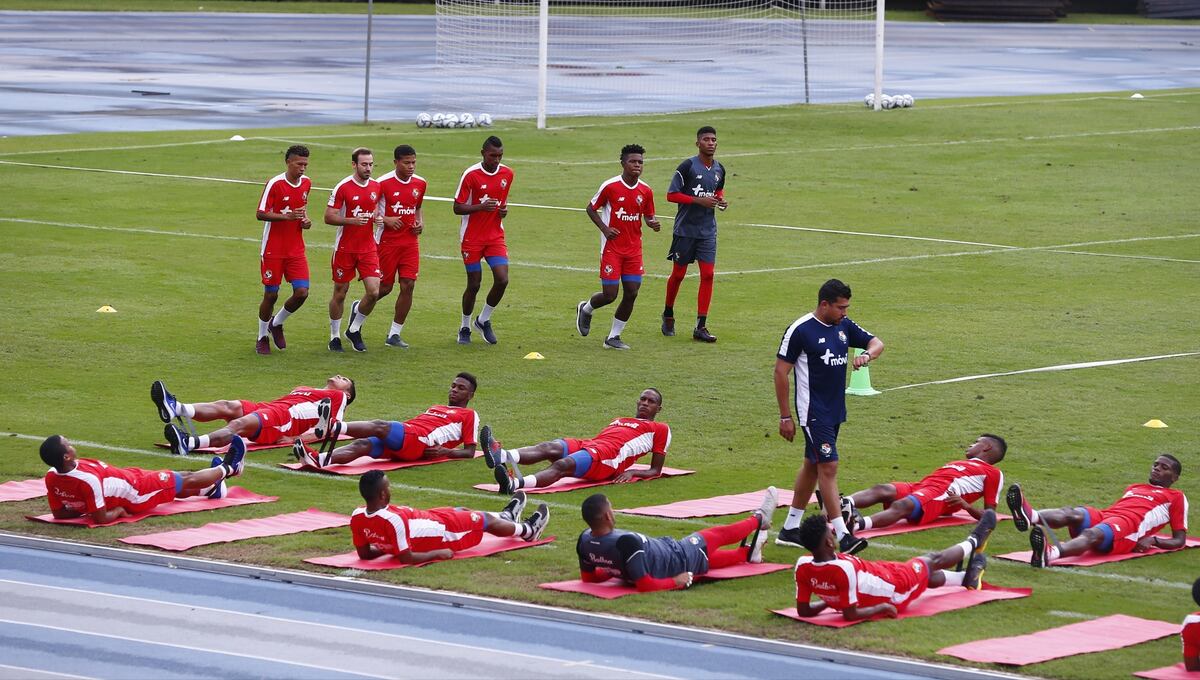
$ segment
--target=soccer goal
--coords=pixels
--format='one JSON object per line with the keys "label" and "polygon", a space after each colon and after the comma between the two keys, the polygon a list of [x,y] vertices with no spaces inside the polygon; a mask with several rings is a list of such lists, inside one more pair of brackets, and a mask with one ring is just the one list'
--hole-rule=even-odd
{"label": "soccer goal", "polygon": [[437,102],[448,110],[485,110],[504,117],[535,117],[542,128],[547,116],[641,114],[796,103],[858,102],[868,92],[882,93],[883,0],[437,0],[437,62],[443,87]]}

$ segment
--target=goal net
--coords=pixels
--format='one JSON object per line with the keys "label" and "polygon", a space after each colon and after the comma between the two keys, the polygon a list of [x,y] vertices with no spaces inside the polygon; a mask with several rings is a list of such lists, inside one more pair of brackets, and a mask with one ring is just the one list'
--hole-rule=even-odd
{"label": "goal net", "polygon": [[[441,88],[436,103],[445,110],[479,110],[506,117],[633,114],[800,103],[822,103],[858,100],[876,88],[877,10],[882,12],[882,0],[543,0],[490,0],[436,0],[437,61]],[[545,101],[539,111],[539,77],[544,79]],[[545,11],[545,38],[540,40],[540,13]],[[882,21],[878,24],[878,49],[882,49]]]}

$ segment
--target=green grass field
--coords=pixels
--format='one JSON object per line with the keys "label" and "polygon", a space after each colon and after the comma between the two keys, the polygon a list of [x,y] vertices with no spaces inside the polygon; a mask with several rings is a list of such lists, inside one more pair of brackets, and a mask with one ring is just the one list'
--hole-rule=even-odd
{"label": "green grass field", "polygon": [[[778,438],[771,372],[780,334],[793,319],[811,309],[819,283],[834,275],[854,287],[852,317],[887,342],[887,353],[871,367],[875,388],[1073,363],[1195,352],[1200,304],[1200,236],[1190,187],[1200,172],[1199,90],[1152,93],[1138,102],[1116,95],[921,102],[912,109],[873,114],[860,106],[792,107],[648,117],[557,120],[548,132],[519,121],[496,126],[516,173],[512,202],[580,209],[600,182],[616,173],[619,146],[636,141],[648,146],[646,179],[662,198],[677,160],[694,152],[692,133],[702,123],[718,127],[731,208],[721,215],[719,273],[709,326],[721,341],[711,347],[658,334],[669,235],[646,233],[647,280],[625,338],[633,352],[601,351],[612,308],[597,312],[593,336],[581,340],[573,328],[574,305],[595,289],[596,231],[580,212],[513,206],[508,222],[513,283],[494,319],[500,345],[455,345],[463,267],[456,260],[457,221],[444,201],[427,203],[422,270],[402,352],[382,346],[391,305],[383,303],[365,326],[368,354],[326,352],[330,228],[318,225],[308,234],[313,296],[288,323],[289,349],[264,358],[254,355],[260,226],[253,217],[262,181],[282,170],[282,151],[292,140],[310,144],[313,186],[329,188],[349,172],[349,149],[360,144],[376,147],[383,167],[395,143],[413,143],[432,196],[449,196],[463,168],[476,160],[483,131],[417,130],[410,123],[299,129],[0,138],[0,302],[6,310],[0,360],[12,382],[0,413],[0,482],[42,475],[37,440],[55,432],[84,442],[80,452],[124,466],[199,468],[203,461],[165,457],[152,446],[162,435],[147,389],[159,377],[184,400],[266,399],[340,371],[359,382],[351,417],[404,419],[443,399],[454,372],[469,369],[482,381],[473,405],[509,447],[563,435],[591,436],[616,415],[632,415],[639,390],[660,387],[674,439],[668,465],[699,470],[696,475],[609,489],[616,507],[628,507],[789,485],[803,450]],[[1186,466],[1178,487],[1200,499],[1199,355],[1063,372],[1033,373],[892,391],[851,401],[841,437],[843,490],[921,477],[988,430],[1008,437],[1007,480],[1023,482],[1035,505],[1110,504],[1129,483],[1145,480],[1154,454],[1173,451]],[[486,558],[366,576],[396,582],[646,618],[781,639],[945,661],[935,650],[963,641],[1035,631],[1116,612],[1177,622],[1190,610],[1197,555],[1175,554],[1082,570],[1033,571],[1026,565],[993,561],[988,581],[1036,589],[1033,596],[918,620],[873,622],[842,631],[818,629],[771,616],[765,609],[788,606],[794,593],[790,572],[610,602],[538,590],[536,583],[573,577],[580,492],[551,496],[553,545]],[[279,502],[88,531],[29,523],[22,516],[44,510],[44,500],[0,504],[0,529],[111,544],[121,536],[317,507],[347,513],[359,504],[355,480],[285,472],[283,449],[255,454],[242,484]],[[396,502],[500,509],[502,499],[470,489],[490,476],[479,461],[447,463],[391,474]],[[1179,660],[1177,638],[1028,667],[1023,672],[1061,678],[1119,677]],[[347,530],[197,548],[197,555],[301,570],[303,557],[349,550]],[[942,529],[877,540],[865,556],[903,560],[962,540],[963,530]],[[683,535],[707,523],[625,517],[619,525],[653,534]],[[1004,522],[989,545],[993,553],[1026,548],[1025,536]],[[695,278],[686,281],[675,309],[683,326],[695,310]],[[767,560],[791,563],[800,552],[770,545]],[[1170,429],[1142,428],[1153,417]]]}

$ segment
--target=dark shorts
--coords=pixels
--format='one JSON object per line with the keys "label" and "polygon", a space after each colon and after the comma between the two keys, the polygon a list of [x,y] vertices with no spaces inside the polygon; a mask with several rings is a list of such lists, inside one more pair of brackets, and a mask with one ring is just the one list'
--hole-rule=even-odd
{"label": "dark shorts", "polygon": [[674,235],[667,259],[679,264],[689,264],[698,260],[707,263],[715,263],[717,246],[715,236],[711,238],[696,238]]}
{"label": "dark shorts", "polygon": [[706,573],[710,567],[707,552],[707,543],[703,536],[698,533],[694,533],[678,540],[683,552],[687,571],[697,575]]}
{"label": "dark shorts", "polygon": [[802,428],[805,439],[805,458],[817,464],[835,462],[839,459],[836,444],[840,425],[828,425],[816,423],[812,423]]}

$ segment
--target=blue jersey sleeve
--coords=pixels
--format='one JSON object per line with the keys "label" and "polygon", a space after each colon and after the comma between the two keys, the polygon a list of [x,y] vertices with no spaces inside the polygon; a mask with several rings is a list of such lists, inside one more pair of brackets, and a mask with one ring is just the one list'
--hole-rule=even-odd
{"label": "blue jersey sleeve", "polygon": [[864,350],[868,347],[869,341],[875,337],[848,318],[844,318],[843,326],[847,334],[848,346]]}
{"label": "blue jersey sleeve", "polygon": [[685,178],[690,172],[691,161],[689,159],[684,161],[678,166],[671,179],[668,189],[668,193],[681,193],[685,191]]}
{"label": "blue jersey sleeve", "polygon": [[804,349],[804,340],[803,335],[799,326],[789,328],[790,332],[786,331],[782,339],[777,358],[794,365],[798,361],[800,354]]}

